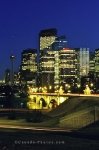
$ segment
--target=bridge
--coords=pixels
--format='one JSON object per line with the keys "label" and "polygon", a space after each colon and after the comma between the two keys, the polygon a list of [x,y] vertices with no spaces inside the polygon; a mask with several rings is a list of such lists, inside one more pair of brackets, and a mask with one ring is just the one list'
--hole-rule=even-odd
{"label": "bridge", "polygon": [[68,99],[68,98],[73,97],[88,96],[95,97],[99,97],[99,94],[92,94],[88,95],[82,94],[73,94],[69,93],[65,94],[66,93],[61,94],[57,93],[29,93],[29,102],[27,104],[28,108],[31,109],[48,109],[57,107],[59,105]]}

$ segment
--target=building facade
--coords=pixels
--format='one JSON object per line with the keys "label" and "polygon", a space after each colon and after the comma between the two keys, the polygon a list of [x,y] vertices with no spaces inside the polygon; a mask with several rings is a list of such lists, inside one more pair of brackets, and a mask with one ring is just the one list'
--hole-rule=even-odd
{"label": "building facade", "polygon": [[62,48],[64,49],[60,50],[59,54],[60,58],[59,56],[60,62],[59,68],[60,70],[60,83],[67,84],[72,83],[70,84],[77,82],[77,80],[79,76],[78,77],[78,73],[77,66],[78,68],[77,64],[78,66],[77,59],[77,55],[75,49],[67,48]]}
{"label": "building facade", "polygon": [[21,81],[24,85],[25,84],[36,86],[37,71],[37,50],[35,49],[26,49],[25,51],[24,49],[21,55],[21,68],[20,66]]}
{"label": "building facade", "polygon": [[39,82],[38,86],[42,86],[42,87],[46,86],[48,87],[51,83],[49,82],[53,82],[53,67],[51,64],[53,64],[53,53],[51,49],[52,44],[54,43],[57,36],[57,29],[53,28],[49,29],[41,30],[39,34],[39,53],[38,58],[39,56],[38,61],[39,59],[38,71],[38,75],[39,79],[38,84]]}
{"label": "building facade", "polygon": [[99,49],[95,49],[95,77],[99,77]]}
{"label": "building facade", "polygon": [[60,50],[58,50],[46,49],[41,52],[41,56],[40,60],[41,59],[40,63],[41,69],[40,67],[41,79],[41,87],[47,86],[48,87],[50,86],[55,88],[56,87],[64,86],[65,84],[69,84],[69,82],[72,86],[76,81],[77,83],[78,77],[79,79],[78,73],[77,66],[78,68],[77,61],[77,54],[75,50],[76,49],[64,48]]}
{"label": "building facade", "polygon": [[39,34],[39,49],[40,51],[46,48],[49,48],[55,40],[57,36],[57,29],[53,28],[49,29],[41,30]]}
{"label": "building facade", "polygon": [[88,76],[89,72],[89,48],[77,48],[79,49],[75,49],[77,50],[79,54],[77,55],[79,55],[78,59],[80,60],[78,60],[80,67],[80,77],[84,76]]}
{"label": "building facade", "polygon": [[95,54],[92,52],[90,52],[89,67],[89,75],[94,76],[95,74]]}
{"label": "building facade", "polygon": [[53,85],[54,81],[54,68],[55,56],[54,58],[55,54],[54,56],[54,51],[53,51],[50,49],[45,49],[41,52],[40,63],[40,72],[41,82],[40,82],[42,87],[47,86],[48,87],[52,85]]}

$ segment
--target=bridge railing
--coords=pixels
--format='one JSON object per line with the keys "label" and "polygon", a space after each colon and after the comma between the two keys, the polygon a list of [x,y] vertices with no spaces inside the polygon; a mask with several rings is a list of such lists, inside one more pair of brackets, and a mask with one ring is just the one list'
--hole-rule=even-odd
{"label": "bridge railing", "polygon": [[56,93],[37,93],[31,92],[28,94],[33,95],[43,95],[50,96],[48,95],[53,96],[76,96],[74,97],[78,96],[76,97],[80,96],[84,96],[91,97],[89,96],[94,97],[99,97],[99,94],[88,94],[90,95],[86,94],[88,95],[84,94],[80,94],[68,93],[62,93],[64,94]]}

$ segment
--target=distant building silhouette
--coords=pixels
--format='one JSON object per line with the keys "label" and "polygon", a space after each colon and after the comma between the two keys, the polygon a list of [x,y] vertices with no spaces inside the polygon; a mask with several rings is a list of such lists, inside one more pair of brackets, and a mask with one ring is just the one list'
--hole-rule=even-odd
{"label": "distant building silhouette", "polygon": [[10,69],[6,69],[5,72],[5,84],[10,84],[10,78],[11,74]]}

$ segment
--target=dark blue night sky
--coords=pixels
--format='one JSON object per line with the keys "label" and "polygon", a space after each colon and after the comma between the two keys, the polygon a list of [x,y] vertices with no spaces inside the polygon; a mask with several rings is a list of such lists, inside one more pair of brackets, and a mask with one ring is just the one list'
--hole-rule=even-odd
{"label": "dark blue night sky", "polygon": [[10,68],[10,61],[9,56],[13,53],[16,57],[15,66],[15,70],[18,70],[22,50],[26,48],[38,48],[38,34],[41,29],[48,28],[57,28],[58,30],[58,34],[61,35],[66,35],[68,42],[68,46],[71,47],[89,47],[91,51],[92,50],[96,49],[94,48],[99,48],[99,0],[0,0],[0,48],[1,52],[0,57],[0,78],[2,78],[4,74],[4,72],[6,68]]}

